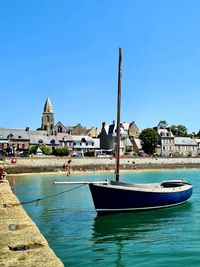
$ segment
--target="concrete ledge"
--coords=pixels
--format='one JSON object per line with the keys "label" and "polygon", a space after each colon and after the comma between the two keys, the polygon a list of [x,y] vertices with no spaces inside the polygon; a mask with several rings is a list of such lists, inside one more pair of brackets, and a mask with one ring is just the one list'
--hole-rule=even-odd
{"label": "concrete ledge", "polygon": [[36,225],[29,217],[21,205],[17,206],[11,206],[15,203],[19,203],[18,198],[13,194],[8,182],[9,181],[4,181],[0,183],[0,266],[13,267],[22,266],[31,267],[35,266],[48,267],[64,267],[63,263],[58,259],[39,230]]}

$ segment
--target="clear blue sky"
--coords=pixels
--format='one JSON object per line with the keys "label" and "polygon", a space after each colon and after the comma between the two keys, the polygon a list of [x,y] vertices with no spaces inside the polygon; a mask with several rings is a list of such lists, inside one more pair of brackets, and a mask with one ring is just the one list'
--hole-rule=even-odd
{"label": "clear blue sky", "polygon": [[103,121],[110,123],[116,118],[118,52],[118,48],[122,46],[123,54],[122,109],[121,120],[128,122],[135,121],[139,128],[144,128],[156,126],[160,120],[165,120],[170,124],[182,124],[186,126],[189,132],[200,130],[199,114],[200,82],[200,0],[186,0],[84,0],[1,0],[0,5],[0,84],[1,99],[0,127],[21,128],[28,126],[33,130],[41,126],[41,116],[45,100],[49,96],[54,108],[55,122],[60,121],[65,125],[75,125],[79,123],[87,127],[100,127]]}

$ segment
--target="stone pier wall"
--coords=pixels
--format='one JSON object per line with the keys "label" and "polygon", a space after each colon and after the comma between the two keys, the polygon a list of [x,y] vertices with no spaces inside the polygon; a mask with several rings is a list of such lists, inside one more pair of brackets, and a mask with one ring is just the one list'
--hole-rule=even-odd
{"label": "stone pier wall", "polygon": [[57,258],[55,254],[49,246],[47,242],[40,232],[36,225],[29,217],[21,205],[17,205],[13,206],[13,204],[19,204],[19,200],[13,193],[9,185],[8,181],[0,181],[0,249],[0,266],[11,267],[36,267],[62,267],[64,266],[61,261]]}
{"label": "stone pier wall", "polygon": [[[11,163],[11,159],[6,158],[6,170],[8,174],[23,173],[49,172],[63,171],[63,165],[67,163],[68,159],[65,157],[48,157],[42,156],[44,157],[22,158],[17,158],[16,163]],[[200,168],[200,158],[154,158],[148,157],[146,158],[124,158],[120,159],[121,169],[147,169],[170,168]],[[113,158],[72,158],[71,166],[74,171],[101,170],[112,169],[114,170],[116,160]]]}

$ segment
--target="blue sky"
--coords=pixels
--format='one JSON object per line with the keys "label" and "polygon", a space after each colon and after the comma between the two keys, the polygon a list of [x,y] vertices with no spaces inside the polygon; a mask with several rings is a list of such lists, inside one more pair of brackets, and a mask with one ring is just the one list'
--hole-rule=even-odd
{"label": "blue sky", "polygon": [[189,132],[198,132],[200,125],[199,119],[200,77],[200,0],[123,0],[28,0],[1,0],[0,5],[0,82],[1,101],[0,127],[21,128],[28,126],[33,130],[41,126],[41,116],[46,98],[49,96],[54,108],[55,122],[60,121],[65,125],[75,125],[79,123],[87,127],[100,127],[103,121],[110,123],[116,118],[118,53],[118,49],[122,46],[123,58],[122,103],[121,120],[128,122],[135,121],[139,128],[144,128],[156,126],[160,120],[165,120],[170,124],[182,124],[186,126]]}

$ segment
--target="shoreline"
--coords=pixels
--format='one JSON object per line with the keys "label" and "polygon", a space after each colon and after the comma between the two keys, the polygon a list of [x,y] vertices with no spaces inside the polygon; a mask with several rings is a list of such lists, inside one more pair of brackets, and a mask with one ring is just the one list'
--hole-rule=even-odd
{"label": "shoreline", "polygon": [[[43,176],[47,175],[45,176],[53,175],[57,176],[62,175],[66,175],[66,177],[72,177],[80,174],[84,175],[85,174],[100,173],[104,174],[103,173],[107,174],[110,173],[114,175],[114,170],[109,170],[111,171],[76,171],[71,174],[72,175],[67,176],[66,172],[39,172],[25,173],[7,174],[7,178],[15,176],[15,177],[20,176],[38,175],[39,173],[42,177]],[[197,170],[199,169],[200,171],[200,168],[194,167],[190,168],[190,167],[181,168],[177,167],[178,168],[158,168],[146,169],[126,170],[121,170],[120,173],[127,172],[147,172],[162,171],[167,170],[165,171],[181,170],[185,169],[186,170],[191,170],[189,169]]]}
{"label": "shoreline", "polygon": [[[44,174],[65,174],[65,172],[67,176],[68,168],[63,167],[68,162],[68,158],[48,157],[37,157],[32,158],[17,158],[17,162],[15,164],[11,163],[10,159],[6,159],[5,164],[5,171],[7,172],[7,176],[19,175]],[[188,169],[200,169],[200,158],[122,158],[120,164],[120,171],[146,171],[161,170]],[[72,158],[72,161],[70,165],[72,172],[70,175],[84,173],[92,173],[97,172],[101,173],[106,172],[114,172],[115,166],[115,159],[107,158],[100,159],[96,158]]]}

